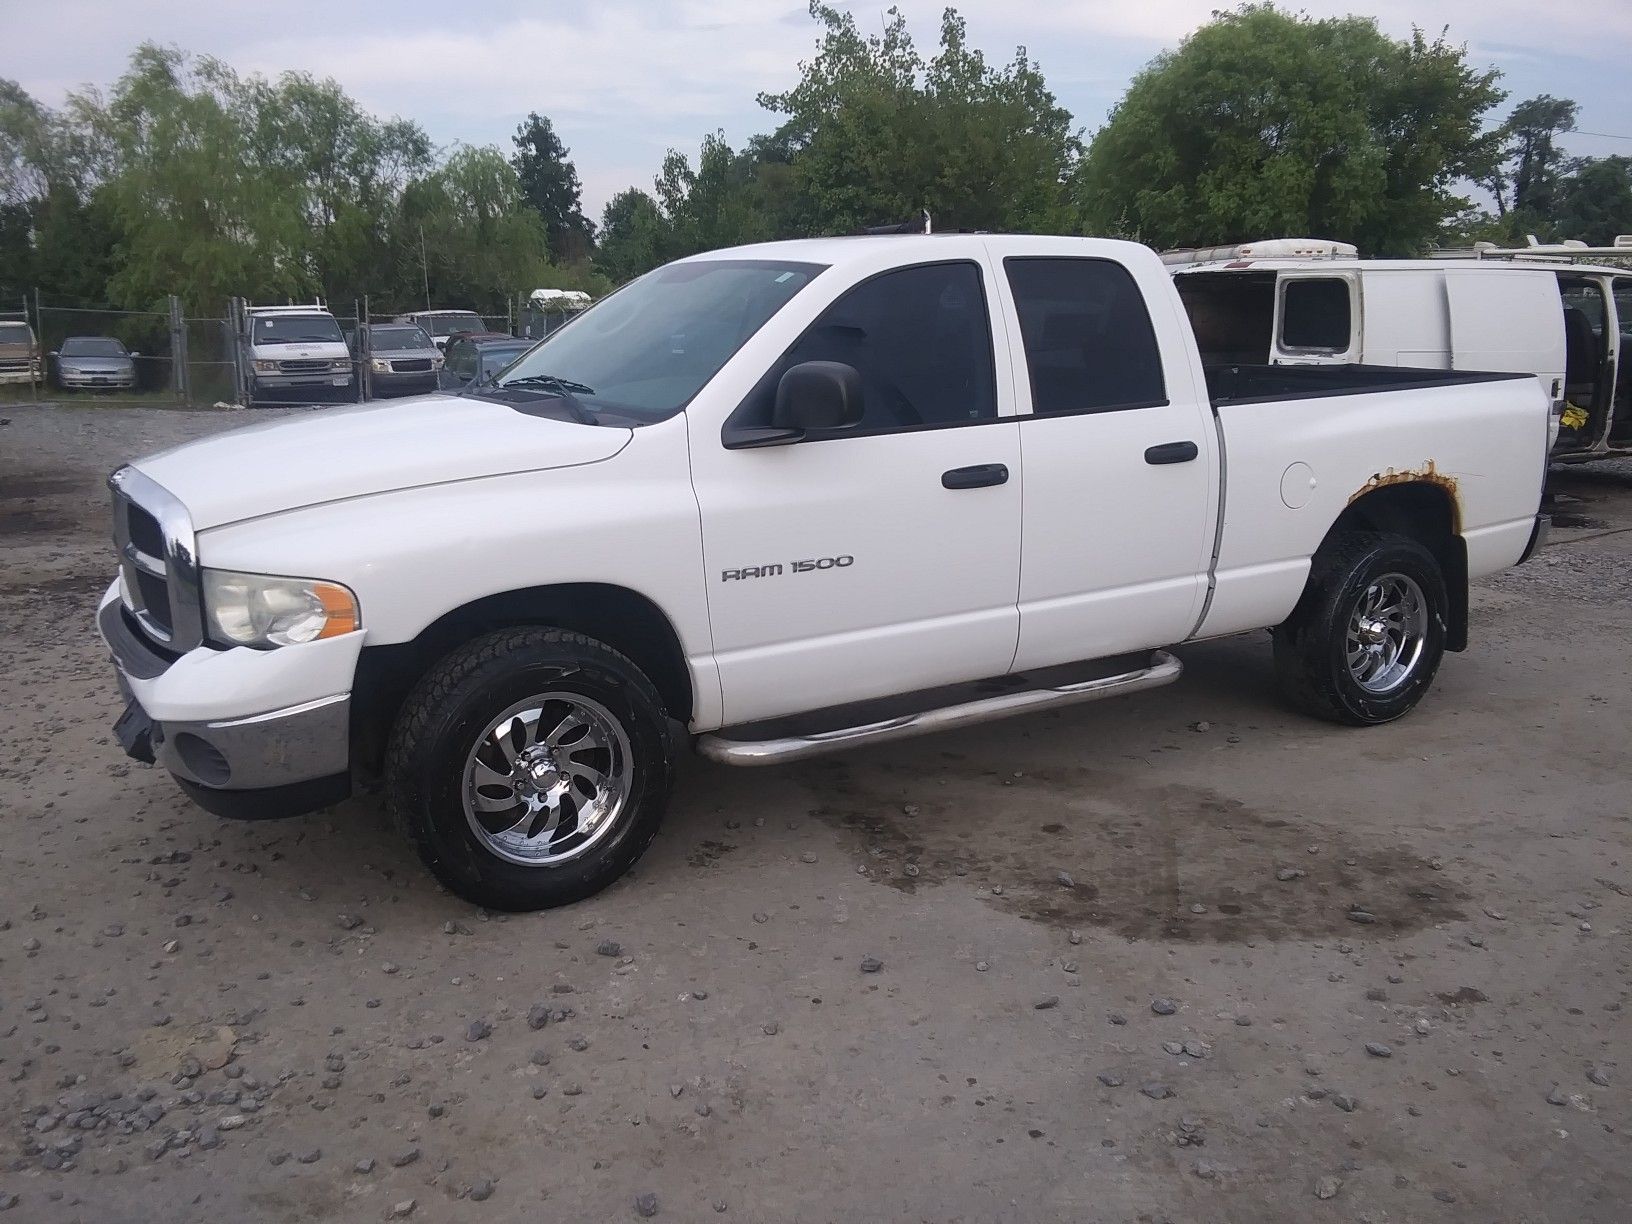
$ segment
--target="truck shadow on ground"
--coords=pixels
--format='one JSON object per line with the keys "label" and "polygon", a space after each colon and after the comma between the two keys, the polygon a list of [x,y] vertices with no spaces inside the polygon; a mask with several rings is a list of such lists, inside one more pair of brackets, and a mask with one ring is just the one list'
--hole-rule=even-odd
{"label": "truck shadow on ground", "polygon": [[1214,791],[1180,784],[1143,784],[1115,771],[1075,767],[1033,771],[1013,779],[947,752],[940,761],[959,798],[902,803],[895,788],[864,779],[843,760],[823,763],[819,788],[832,798],[812,813],[856,839],[870,878],[908,893],[966,880],[986,904],[1024,919],[1057,927],[1099,927],[1128,938],[1228,943],[1335,935],[1344,931],[1394,935],[1464,916],[1457,906],[1470,897],[1431,864],[1405,848],[1367,848],[1298,817],[1259,812]]}
{"label": "truck shadow on ground", "polygon": [[[1346,800],[1316,787],[1296,811],[1254,807],[1220,790],[1182,782],[1151,760],[1171,739],[1175,710],[1200,710],[1267,735],[1296,734],[1300,719],[1277,708],[1257,643],[1236,641],[1186,650],[1186,663],[1196,663],[1183,696],[1150,696],[1030,718],[918,741],[903,752],[883,748],[820,759],[738,781],[741,771],[712,769],[684,787],[737,797],[751,784],[754,806],[802,809],[843,835],[865,877],[910,895],[946,887],[968,890],[993,909],[1053,928],[1103,928],[1130,939],[1225,943],[1338,936],[1392,937],[1463,917],[1470,895],[1437,861],[1415,852],[1377,812],[1361,814]],[[693,866],[714,866],[730,846],[708,842],[690,855]],[[1091,766],[1070,761],[1085,743],[1100,746]]]}

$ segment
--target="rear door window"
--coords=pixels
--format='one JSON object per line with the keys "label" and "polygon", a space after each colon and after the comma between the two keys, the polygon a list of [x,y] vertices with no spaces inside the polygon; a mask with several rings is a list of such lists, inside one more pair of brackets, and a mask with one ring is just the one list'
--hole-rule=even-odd
{"label": "rear door window", "polygon": [[1160,352],[1145,301],[1131,275],[1119,264],[1100,258],[1005,258],[1004,265],[1021,326],[1035,415],[1114,411],[1166,404]]}
{"label": "rear door window", "polygon": [[1283,281],[1279,347],[1284,351],[1343,353],[1351,348],[1352,320],[1351,292],[1349,282],[1340,278],[1299,278]]}

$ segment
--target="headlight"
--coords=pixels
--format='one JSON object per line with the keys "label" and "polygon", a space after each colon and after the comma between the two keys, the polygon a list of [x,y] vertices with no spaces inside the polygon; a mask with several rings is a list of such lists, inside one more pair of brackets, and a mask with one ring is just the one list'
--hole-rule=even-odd
{"label": "headlight", "polygon": [[270,373],[278,371],[278,363],[273,360],[256,360],[253,364],[256,372]]}
{"label": "headlight", "polygon": [[206,623],[211,641],[230,646],[272,647],[298,644],[336,636],[360,628],[360,611],[354,594],[343,585],[322,580],[258,575],[205,568],[202,575]]}
{"label": "headlight", "polygon": [[350,372],[352,365],[350,358],[341,358],[335,359],[331,362],[331,369],[337,372]]}
{"label": "headlight", "polygon": [[391,372],[390,360],[386,359],[375,358],[370,361],[371,370],[377,373],[387,373]]}
{"label": "headlight", "polygon": [[433,370],[439,370],[443,368],[445,359],[441,356],[432,357],[432,364]]}

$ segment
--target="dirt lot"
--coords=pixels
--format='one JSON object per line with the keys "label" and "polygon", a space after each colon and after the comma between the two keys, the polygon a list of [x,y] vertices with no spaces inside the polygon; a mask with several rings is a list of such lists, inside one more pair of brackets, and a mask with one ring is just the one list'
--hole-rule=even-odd
{"label": "dirt lot", "polygon": [[1406,722],[1356,733],[1287,714],[1272,696],[1264,635],[1183,649],[1185,681],[1158,692],[773,771],[735,771],[694,760],[684,772],[664,833],[632,877],[587,904],[531,917],[488,916],[437,890],[370,801],[288,823],[224,823],[188,805],[167,777],[124,760],[109,736],[116,694],[90,619],[112,567],[101,478],[121,459],[245,419],[239,415],[8,407],[0,446],[0,1209],[0,1221],[213,1221],[634,1219],[642,1209],[679,1221],[1627,1221],[1632,1201],[1632,804],[1632,470],[1622,464],[1559,475],[1568,527],[1540,560],[1477,587],[1473,650],[1448,659],[1433,697]]}

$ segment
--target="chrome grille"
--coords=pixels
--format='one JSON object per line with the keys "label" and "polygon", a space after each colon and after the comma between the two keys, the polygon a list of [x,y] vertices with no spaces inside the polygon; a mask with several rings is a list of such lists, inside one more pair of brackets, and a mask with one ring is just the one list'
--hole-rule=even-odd
{"label": "chrome grille", "polygon": [[139,471],[127,466],[119,469],[108,480],[113,496],[114,536],[120,563],[126,607],[147,638],[182,653],[201,644],[203,635],[199,579],[191,520],[177,498]]}

